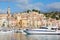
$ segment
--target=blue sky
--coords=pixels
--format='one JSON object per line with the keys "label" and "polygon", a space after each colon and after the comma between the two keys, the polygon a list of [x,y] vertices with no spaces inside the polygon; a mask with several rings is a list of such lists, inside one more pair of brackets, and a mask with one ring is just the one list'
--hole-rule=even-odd
{"label": "blue sky", "polygon": [[60,0],[0,0],[0,13],[6,13],[8,7],[12,8],[11,9],[12,14],[14,12],[20,12],[25,11],[29,9],[31,10],[32,9],[37,9],[41,11],[48,12],[46,11],[56,10],[60,11]]}

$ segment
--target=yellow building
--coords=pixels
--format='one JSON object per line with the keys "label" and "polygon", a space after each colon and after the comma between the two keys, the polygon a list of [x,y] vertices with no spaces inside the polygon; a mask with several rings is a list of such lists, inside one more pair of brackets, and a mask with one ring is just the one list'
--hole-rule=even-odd
{"label": "yellow building", "polygon": [[46,17],[42,14],[37,13],[39,12],[32,12],[28,13],[21,13],[13,15],[16,17],[18,23],[16,24],[21,28],[34,28],[41,27],[42,23],[41,21],[46,19]]}
{"label": "yellow building", "polygon": [[4,21],[0,20],[0,28],[2,26],[3,22]]}

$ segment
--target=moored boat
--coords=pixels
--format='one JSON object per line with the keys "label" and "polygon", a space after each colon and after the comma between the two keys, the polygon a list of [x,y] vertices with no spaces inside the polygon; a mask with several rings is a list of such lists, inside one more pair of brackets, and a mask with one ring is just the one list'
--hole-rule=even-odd
{"label": "moored boat", "polygon": [[34,34],[45,35],[60,35],[60,32],[56,31],[57,30],[53,30],[43,29],[27,29],[23,32],[26,32],[28,34]]}

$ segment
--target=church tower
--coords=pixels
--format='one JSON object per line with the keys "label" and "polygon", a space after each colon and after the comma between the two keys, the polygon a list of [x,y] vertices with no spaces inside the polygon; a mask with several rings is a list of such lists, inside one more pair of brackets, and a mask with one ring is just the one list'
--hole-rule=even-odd
{"label": "church tower", "polygon": [[7,12],[8,16],[10,16],[10,7],[8,7]]}
{"label": "church tower", "polygon": [[7,11],[8,19],[11,17],[10,11],[10,7],[8,7]]}
{"label": "church tower", "polygon": [[9,21],[11,17],[10,11],[10,7],[8,7],[7,12],[7,17],[8,23],[8,27],[10,27],[9,22]]}

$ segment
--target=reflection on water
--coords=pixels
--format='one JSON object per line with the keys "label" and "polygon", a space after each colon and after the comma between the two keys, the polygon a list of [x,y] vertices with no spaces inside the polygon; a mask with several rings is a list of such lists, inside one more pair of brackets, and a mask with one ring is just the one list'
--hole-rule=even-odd
{"label": "reflection on water", "polygon": [[28,35],[28,40],[60,40],[60,37],[59,39],[58,35]]}
{"label": "reflection on water", "polygon": [[26,35],[19,33],[13,33],[15,34],[9,33],[8,34],[2,33],[4,34],[0,33],[0,40],[60,40],[60,35]]}
{"label": "reflection on water", "polygon": [[1,33],[0,31],[0,40],[11,40],[11,38],[13,34],[11,33]]}

